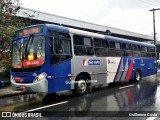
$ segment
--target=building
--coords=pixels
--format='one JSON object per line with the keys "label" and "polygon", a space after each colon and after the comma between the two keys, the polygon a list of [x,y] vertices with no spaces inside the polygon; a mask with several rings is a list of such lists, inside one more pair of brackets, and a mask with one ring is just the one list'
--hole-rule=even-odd
{"label": "building", "polygon": [[17,15],[18,16],[24,19],[29,19],[33,21],[37,24],[42,23],[52,23],[64,26],[75,28],[88,31],[94,32],[102,34],[107,34],[112,36],[124,38],[139,41],[153,41],[153,37],[151,36],[137,33],[124,30],[118,29],[112,27],[104,26],[96,24],[83,21],[73,19],[56,15],[43,12],[35,10],[25,8],[21,8]]}

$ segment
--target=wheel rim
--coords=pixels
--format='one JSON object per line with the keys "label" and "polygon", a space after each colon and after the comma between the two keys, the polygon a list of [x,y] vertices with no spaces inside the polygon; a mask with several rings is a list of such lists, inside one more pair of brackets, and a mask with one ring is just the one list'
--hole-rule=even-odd
{"label": "wheel rim", "polygon": [[86,84],[85,80],[81,79],[82,80],[79,80],[77,84],[78,84],[77,87],[78,85],[78,90],[82,91],[80,92],[85,92],[86,90],[87,85]]}
{"label": "wheel rim", "polygon": [[136,80],[139,81],[140,79],[140,74],[137,70],[136,75]]}

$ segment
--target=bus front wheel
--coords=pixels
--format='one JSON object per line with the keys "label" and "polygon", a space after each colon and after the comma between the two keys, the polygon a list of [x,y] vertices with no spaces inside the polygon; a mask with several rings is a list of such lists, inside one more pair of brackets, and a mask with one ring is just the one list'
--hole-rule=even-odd
{"label": "bus front wheel", "polygon": [[89,90],[89,84],[87,82],[87,77],[82,75],[78,77],[77,78],[75,82],[75,90],[74,88],[73,93],[77,94],[78,95],[82,95],[86,94]]}

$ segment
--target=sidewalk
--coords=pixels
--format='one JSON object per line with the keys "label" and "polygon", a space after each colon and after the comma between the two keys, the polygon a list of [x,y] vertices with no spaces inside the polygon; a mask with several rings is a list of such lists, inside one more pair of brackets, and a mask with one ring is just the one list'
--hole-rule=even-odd
{"label": "sidewalk", "polygon": [[10,79],[6,77],[1,77],[0,75],[0,100],[2,98],[14,96],[24,94],[24,92],[20,91],[13,91],[11,87]]}
{"label": "sidewalk", "polygon": [[13,91],[11,87],[12,86],[7,86],[9,87],[4,87],[0,89],[0,99],[4,98],[9,97],[20,95],[22,95],[26,93],[22,91]]}
{"label": "sidewalk", "polygon": [[1,77],[0,75],[0,89],[3,87],[10,86],[10,78],[5,77]]}

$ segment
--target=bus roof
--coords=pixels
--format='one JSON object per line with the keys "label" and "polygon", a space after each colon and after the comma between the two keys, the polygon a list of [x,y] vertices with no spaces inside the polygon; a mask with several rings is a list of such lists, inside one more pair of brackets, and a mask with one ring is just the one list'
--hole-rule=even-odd
{"label": "bus roof", "polygon": [[155,47],[155,45],[147,43],[136,41],[128,39],[120,38],[107,35],[97,34],[99,33],[94,33],[90,32],[77,29],[73,28],[66,27],[58,25],[52,24],[38,24],[36,25],[28,26],[21,29],[20,30],[29,28],[34,27],[41,26],[45,26],[49,28],[47,29],[55,30],[61,32],[69,33],[78,34],[86,36],[89,36],[96,37],[108,40],[116,41],[121,42],[133,44],[144,46],[151,47]]}
{"label": "bus roof", "polygon": [[111,40],[121,42],[133,44],[143,46],[151,47],[155,47],[155,45],[153,44],[141,42],[128,39],[119,38],[111,36],[106,36],[107,41],[108,40]]}

